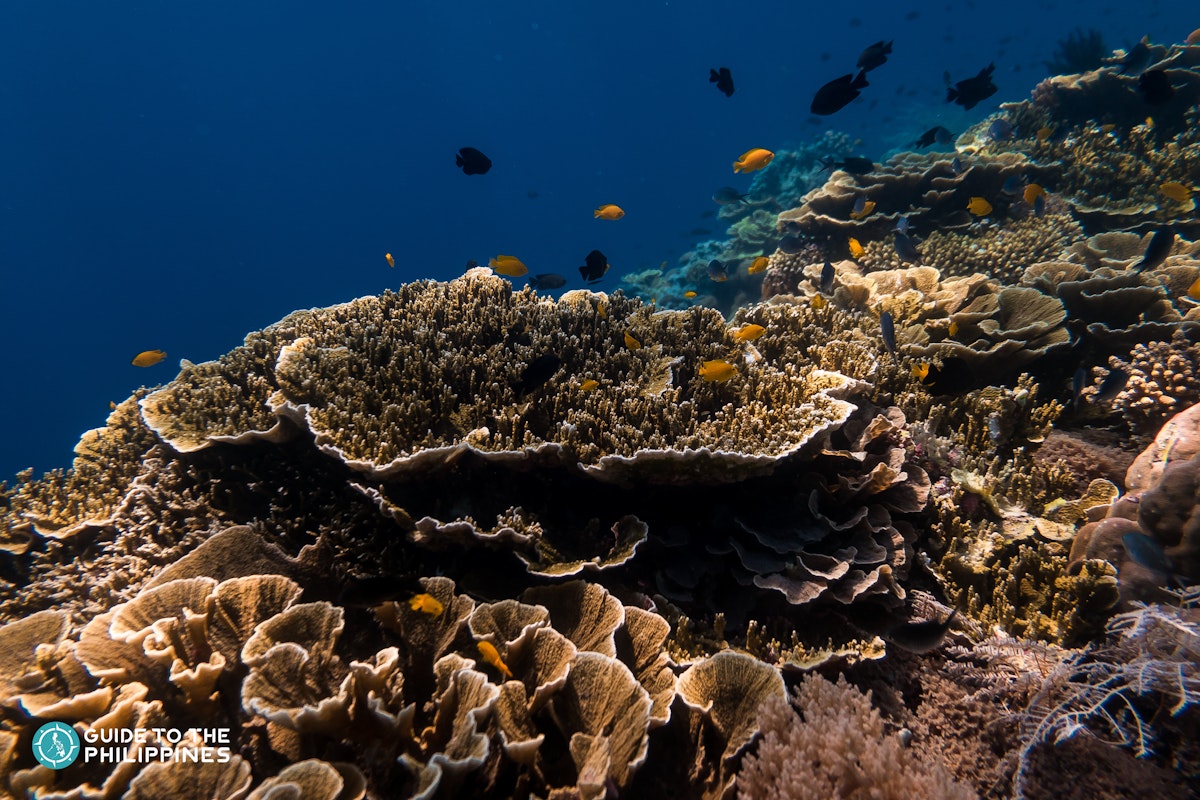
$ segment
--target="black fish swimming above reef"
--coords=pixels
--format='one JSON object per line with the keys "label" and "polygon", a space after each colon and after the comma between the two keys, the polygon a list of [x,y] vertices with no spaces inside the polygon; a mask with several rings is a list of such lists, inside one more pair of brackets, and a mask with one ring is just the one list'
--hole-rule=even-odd
{"label": "black fish swimming above reef", "polygon": [[727,97],[731,97],[734,92],[734,85],[730,70],[723,66],[718,69],[710,69],[710,76],[709,81],[716,84],[716,87]]}
{"label": "black fish swimming above reef", "polygon": [[461,168],[466,175],[486,174],[492,166],[491,160],[479,150],[471,147],[462,147],[456,155],[455,162],[457,166]]}
{"label": "black fish swimming above reef", "polygon": [[1156,268],[1164,262],[1169,254],[1174,244],[1175,234],[1171,226],[1163,226],[1153,234],[1142,258],[1133,268],[1137,273]]}
{"label": "black fish swimming above reef", "polygon": [[1161,105],[1169,101],[1174,93],[1174,88],[1164,70],[1156,69],[1142,73],[1138,80],[1138,88],[1147,103],[1151,105]]}
{"label": "black fish swimming above reef", "polygon": [[914,147],[921,148],[930,146],[934,144],[945,145],[949,144],[953,139],[953,134],[947,129],[941,126],[936,126],[924,132],[914,143]]}
{"label": "black fish swimming above reef", "polygon": [[564,287],[567,281],[565,277],[556,273],[544,273],[534,275],[528,279],[529,287],[540,290],[550,290]]}
{"label": "black fish swimming above reef", "polygon": [[915,623],[903,623],[892,628],[883,635],[885,639],[908,651],[919,654],[928,652],[938,647],[944,639],[958,613],[956,608],[944,621],[931,620]]}
{"label": "black fish swimming above reef", "polygon": [[1148,37],[1144,36],[1139,42],[1132,47],[1120,61],[1120,74],[1125,75],[1142,72],[1150,63],[1152,54],[1148,46]]}
{"label": "black fish swimming above reef", "polygon": [[873,70],[886,63],[888,55],[892,53],[893,40],[885,42],[881,41],[877,42],[867,47],[860,55],[857,61],[856,66],[865,72]]}
{"label": "black fish swimming above reef", "polygon": [[833,285],[836,275],[835,269],[830,260],[826,260],[821,273],[819,287],[819,292],[824,295],[830,294],[833,289]]}
{"label": "black fish swimming above reef", "polygon": [[968,111],[984,100],[996,93],[997,89],[991,78],[995,68],[994,63],[990,63],[975,76],[958,82],[954,86],[947,89],[947,102],[953,102],[962,106]]}
{"label": "black fish swimming above reef", "polygon": [[854,175],[864,175],[873,171],[875,167],[875,162],[864,157],[847,157],[839,161],[827,159],[821,159],[822,170],[830,170],[837,168]]}
{"label": "black fish swimming above reef", "polygon": [[1128,371],[1118,367],[1111,369],[1100,385],[1094,398],[1096,402],[1108,402],[1116,398],[1124,387],[1129,377]]}
{"label": "black fish swimming above reef", "polygon": [[714,202],[720,205],[728,205],[745,202],[748,195],[740,192],[734,187],[725,186],[720,188],[713,194],[712,198]]}
{"label": "black fish swimming above reef", "polygon": [[546,353],[531,361],[522,372],[520,379],[513,385],[519,399],[523,399],[528,393],[538,389],[549,380],[560,368],[562,364],[561,360],[555,353]]}
{"label": "black fish swimming above reef", "polygon": [[602,279],[610,266],[607,261],[606,257],[600,250],[592,250],[585,258],[585,265],[578,268],[582,277],[589,284],[596,283]]}
{"label": "black fish swimming above reef", "polygon": [[880,314],[881,333],[883,342],[888,352],[894,356],[896,353],[896,344],[894,322],[892,316],[889,312],[885,311]]}
{"label": "black fish swimming above reef", "polygon": [[899,257],[905,262],[920,265],[920,255],[915,246],[914,242],[907,234],[897,231],[894,235],[894,247]]}
{"label": "black fish swimming above reef", "polygon": [[856,75],[846,74],[823,85],[816,93],[810,107],[811,113],[818,115],[825,116],[835,113],[843,108],[860,95],[860,90],[869,85],[866,79],[865,71],[861,70]]}

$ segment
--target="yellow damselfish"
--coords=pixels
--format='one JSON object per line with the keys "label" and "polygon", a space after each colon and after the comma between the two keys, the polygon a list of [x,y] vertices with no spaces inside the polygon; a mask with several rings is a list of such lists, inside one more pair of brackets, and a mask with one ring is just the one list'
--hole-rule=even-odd
{"label": "yellow damselfish", "polygon": [[409,605],[412,610],[424,613],[432,617],[436,617],[441,615],[444,609],[443,604],[431,595],[426,593],[416,595],[409,600]]}
{"label": "yellow damselfish", "polygon": [[754,148],[745,152],[738,160],[733,163],[734,172],[750,172],[762,169],[769,165],[774,157],[774,152],[761,148]]}
{"label": "yellow damselfish", "polygon": [[627,330],[624,334],[624,342],[627,348],[634,350],[640,349],[642,346],[641,342],[633,336]]}
{"label": "yellow damselfish", "polygon": [[594,210],[594,218],[598,218],[608,220],[617,220],[622,218],[625,214],[624,210],[615,204],[605,204]]}
{"label": "yellow damselfish", "polygon": [[732,364],[724,360],[709,360],[703,362],[698,372],[701,378],[707,382],[725,382],[731,379],[736,375],[737,371],[736,367]]}
{"label": "yellow damselfish", "polygon": [[486,662],[500,672],[507,678],[512,678],[513,674],[501,657],[496,647],[487,641],[481,641],[476,644],[478,650]]}
{"label": "yellow damselfish", "polygon": [[766,270],[769,264],[769,256],[759,256],[754,259],[748,267],[748,274],[757,274]]}
{"label": "yellow damselfish", "polygon": [[158,364],[166,358],[167,352],[157,349],[140,352],[132,359],[132,365],[140,367],[149,367]]}
{"label": "yellow damselfish", "polygon": [[519,277],[527,274],[528,270],[526,266],[520,260],[514,256],[508,255],[499,255],[489,260],[489,265],[496,273],[510,277]]}
{"label": "yellow damselfish", "polygon": [[759,338],[768,330],[763,326],[756,324],[749,324],[740,328],[733,332],[733,338],[738,341],[753,341]]}
{"label": "yellow damselfish", "polygon": [[992,206],[986,199],[976,196],[972,196],[967,206],[967,210],[972,214],[976,216],[983,216],[989,214],[993,210]]}
{"label": "yellow damselfish", "polygon": [[851,259],[856,259],[861,257],[865,254],[865,249],[857,239],[853,237],[848,237],[849,252]]}

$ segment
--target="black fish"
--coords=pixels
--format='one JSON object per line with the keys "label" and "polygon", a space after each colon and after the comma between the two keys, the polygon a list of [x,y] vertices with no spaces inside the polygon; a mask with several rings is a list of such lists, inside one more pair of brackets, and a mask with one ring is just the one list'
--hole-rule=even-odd
{"label": "black fish", "polygon": [[1033,210],[1036,217],[1044,217],[1045,211],[1046,196],[1044,193],[1038,195],[1035,199],[1033,205]]}
{"label": "black fish", "polygon": [[887,56],[892,53],[893,41],[880,41],[875,43],[863,50],[857,61],[856,66],[865,72],[873,70],[884,64],[887,60]]}
{"label": "black fish", "polygon": [[813,114],[824,116],[830,115],[840,110],[860,95],[860,90],[868,86],[864,71],[860,70],[856,75],[847,74],[828,82],[817,91],[812,102],[810,109]]}
{"label": "black fish", "polygon": [[1169,576],[1174,572],[1174,564],[1161,545],[1156,539],[1144,533],[1138,532],[1129,532],[1122,537],[1122,542],[1128,555],[1137,563],[1153,571]]}
{"label": "black fish", "polygon": [[884,638],[904,649],[918,654],[928,652],[936,648],[941,644],[958,613],[956,608],[944,621],[931,620],[915,623],[903,623],[892,628],[885,634]]}
{"label": "black fish", "polygon": [[471,147],[463,147],[458,152],[455,159],[456,166],[461,167],[465,175],[486,174],[492,166],[492,161],[480,151]]}
{"label": "black fish", "polygon": [[942,358],[942,367],[937,367],[930,363],[928,373],[922,382],[929,388],[934,395],[960,394],[976,387],[977,383],[973,370],[965,360],[955,356],[947,356]]}
{"label": "black fish", "polygon": [[890,312],[884,311],[880,316],[881,333],[883,342],[888,352],[894,356],[896,353],[896,344],[894,322]]}
{"label": "black fish", "polygon": [[908,263],[920,264],[920,255],[916,248],[912,239],[907,235],[897,231],[894,235],[894,246],[897,253],[902,260]]}
{"label": "black fish", "polygon": [[856,175],[864,175],[873,171],[876,163],[864,157],[848,157],[839,161],[824,159],[820,160],[823,170],[840,169],[848,173]]}
{"label": "black fish", "polygon": [[1165,261],[1173,246],[1176,235],[1170,226],[1163,226],[1153,234],[1142,258],[1133,268],[1138,273],[1158,267]]}
{"label": "black fish", "polygon": [[731,97],[734,92],[734,86],[730,70],[726,67],[720,67],[719,70],[714,69],[710,69],[710,82],[715,83],[717,88],[727,97]]}
{"label": "black fish", "polygon": [[996,118],[990,125],[988,129],[989,137],[994,141],[1006,141],[1012,138],[1014,131],[1014,127],[1008,120],[1001,118]]}
{"label": "black fish", "polygon": [[337,605],[341,606],[369,608],[423,592],[423,588],[416,578],[393,575],[364,577],[348,576],[343,580],[336,598]]}
{"label": "black fish", "polygon": [[1132,47],[1120,61],[1120,74],[1141,73],[1150,64],[1151,52],[1148,46],[1148,37],[1143,37],[1137,44]]}
{"label": "black fish", "polygon": [[957,156],[952,159],[951,166],[952,171],[955,176],[961,176],[966,170],[966,168],[962,161]]}
{"label": "black fish", "polygon": [[1151,105],[1161,105],[1169,101],[1174,93],[1174,88],[1164,70],[1156,69],[1142,73],[1138,80],[1138,87],[1147,103]]}
{"label": "black fish", "polygon": [[922,148],[930,146],[936,143],[940,145],[945,145],[951,142],[953,135],[949,130],[941,126],[935,126],[922,134],[914,144],[915,147]]}
{"label": "black fish", "polygon": [[1075,371],[1072,381],[1072,404],[1074,409],[1078,411],[1082,404],[1083,398],[1082,391],[1086,383],[1089,376],[1089,370],[1081,366]]}
{"label": "black fish", "polygon": [[471,269],[476,268],[480,266],[478,262],[473,259],[469,259],[466,263],[466,269]]}
{"label": "black fish", "polygon": [[947,89],[947,102],[954,102],[969,110],[985,99],[996,93],[997,89],[991,78],[995,65],[991,63],[974,77],[957,82],[954,86]]}
{"label": "black fish", "polygon": [[1098,389],[1095,398],[1095,402],[1108,402],[1115,398],[1121,391],[1124,387],[1129,377],[1129,373],[1124,369],[1117,367],[1110,370]]}
{"label": "black fish", "polygon": [[725,186],[720,188],[713,194],[712,198],[714,202],[720,205],[727,205],[745,202],[748,195],[740,192],[734,187]]}
{"label": "black fish", "polygon": [[528,393],[537,389],[547,382],[560,368],[562,364],[561,359],[553,353],[546,353],[531,361],[522,372],[520,378],[513,386],[519,399],[523,399]]}
{"label": "black fish", "polygon": [[589,284],[596,283],[602,279],[610,266],[607,261],[606,257],[600,250],[592,250],[585,258],[585,265],[579,268],[582,277]]}
{"label": "black fish", "polygon": [[802,251],[806,243],[805,239],[801,236],[797,234],[787,234],[780,239],[777,246],[780,251],[784,253],[793,255]]}
{"label": "black fish", "polygon": [[836,273],[834,267],[830,261],[826,260],[821,273],[820,280],[819,290],[821,294],[831,294]]}
{"label": "black fish", "polygon": [[528,279],[530,287],[539,290],[550,290],[563,287],[567,281],[564,276],[554,273],[535,274]]}

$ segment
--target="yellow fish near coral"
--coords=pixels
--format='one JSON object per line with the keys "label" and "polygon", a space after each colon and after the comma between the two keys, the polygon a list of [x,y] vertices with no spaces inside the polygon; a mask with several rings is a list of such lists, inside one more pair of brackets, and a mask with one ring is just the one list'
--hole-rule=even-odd
{"label": "yellow fish near coral", "polygon": [[684,292],[684,297],[690,299],[695,298],[698,293],[693,290],[689,290]]}
{"label": "yellow fish near coral", "polygon": [[730,380],[736,375],[737,371],[736,367],[732,364],[724,360],[708,360],[703,362],[698,372],[701,378],[707,382],[725,382]]}
{"label": "yellow fish near coral", "polygon": [[769,264],[769,256],[759,256],[754,259],[748,267],[748,274],[757,274],[766,270]]}
{"label": "yellow fish near coral", "polygon": [[580,389],[585,392],[589,392],[593,391],[599,387],[599,382],[593,379],[587,379],[581,384]]}
{"label": "yellow fish near coral", "polygon": [[857,259],[863,256],[865,252],[865,249],[857,239],[853,237],[848,237],[849,252],[851,259]]}
{"label": "yellow fish near coral", "polygon": [[489,260],[489,265],[496,273],[510,277],[519,277],[528,273],[527,267],[519,259],[514,256],[508,255],[499,255]]}
{"label": "yellow fish near coral", "polygon": [[412,610],[421,612],[433,617],[437,617],[441,615],[444,609],[443,604],[431,595],[426,593],[416,595],[409,600],[409,605]]}
{"label": "yellow fish near coral", "polygon": [[1037,198],[1046,195],[1045,189],[1037,183],[1030,183],[1025,186],[1023,190],[1023,199],[1028,205],[1033,205]]}
{"label": "yellow fish near coral", "polygon": [[736,161],[733,164],[733,169],[735,173],[756,171],[764,168],[770,164],[774,157],[774,152],[761,148],[755,148],[747,151]]}
{"label": "yellow fish near coral", "polygon": [[819,310],[825,308],[828,303],[824,296],[817,294],[812,296],[810,303],[813,309]]}
{"label": "yellow fish near coral", "polygon": [[1200,300],[1200,278],[1192,283],[1187,292],[1187,295],[1194,300]]}
{"label": "yellow fish near coral", "polygon": [[639,349],[643,346],[639,340],[632,336],[630,332],[626,331],[624,334],[624,342],[627,348],[631,350],[635,350]]}
{"label": "yellow fish near coral", "polygon": [[476,643],[478,650],[486,662],[500,672],[507,678],[512,678],[513,674],[501,657],[496,647],[487,641],[480,641]]}
{"label": "yellow fish near coral", "polygon": [[158,349],[140,352],[131,361],[132,365],[139,367],[148,367],[153,366],[163,361],[167,357],[167,352]]}
{"label": "yellow fish near coral", "polygon": [[918,380],[923,382],[928,377],[930,370],[930,365],[925,362],[914,363],[911,369],[912,376]]}
{"label": "yellow fish near coral", "polygon": [[1161,193],[1173,201],[1180,203],[1185,203],[1191,200],[1192,193],[1192,189],[1185,185],[1179,182],[1172,181],[1162,183],[1158,188]]}
{"label": "yellow fish near coral", "polygon": [[395,262],[393,257],[391,253],[385,253],[385,259],[391,268],[395,268]]}
{"label": "yellow fish near coral", "polygon": [[875,201],[867,200],[862,203],[861,208],[850,213],[850,217],[857,220],[862,219],[870,215],[876,207]]}
{"label": "yellow fish near coral", "polygon": [[598,218],[608,220],[620,220],[625,214],[624,210],[618,206],[613,204],[605,204],[594,210],[594,218]]}
{"label": "yellow fish near coral", "polygon": [[991,204],[986,199],[973,195],[967,205],[967,210],[972,214],[976,216],[983,216],[992,212],[993,208]]}
{"label": "yellow fish near coral", "polygon": [[1036,132],[1036,137],[1039,142],[1046,142],[1054,132],[1054,127],[1041,127]]}
{"label": "yellow fish near coral", "polygon": [[744,342],[753,341],[761,337],[765,333],[767,329],[763,326],[756,324],[748,324],[733,332],[733,338],[738,341]]}

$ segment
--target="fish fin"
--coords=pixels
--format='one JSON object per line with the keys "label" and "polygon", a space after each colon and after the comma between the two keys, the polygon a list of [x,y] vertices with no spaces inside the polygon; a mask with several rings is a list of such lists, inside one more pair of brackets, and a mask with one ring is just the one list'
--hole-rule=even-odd
{"label": "fish fin", "polygon": [[957,99],[958,94],[957,90],[953,87],[947,87],[947,97],[946,102],[953,102]]}
{"label": "fish fin", "polygon": [[870,86],[866,78],[866,71],[861,69],[855,77],[851,85],[852,88],[858,89]]}

